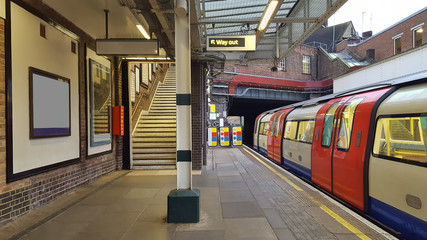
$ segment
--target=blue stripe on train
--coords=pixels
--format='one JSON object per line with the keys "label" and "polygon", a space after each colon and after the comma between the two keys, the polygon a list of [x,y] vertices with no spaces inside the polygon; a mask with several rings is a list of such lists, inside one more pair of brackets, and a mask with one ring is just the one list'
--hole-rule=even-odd
{"label": "blue stripe on train", "polygon": [[268,155],[267,150],[259,146],[259,153],[265,156],[267,156]]}
{"label": "blue stripe on train", "polygon": [[285,168],[289,169],[293,172],[302,177],[310,181],[311,181],[311,170],[304,167],[286,159],[282,157],[282,164]]}
{"label": "blue stripe on train", "polygon": [[383,202],[369,196],[369,215],[398,232],[400,232],[405,239],[412,239],[427,240],[427,222],[410,215]]}

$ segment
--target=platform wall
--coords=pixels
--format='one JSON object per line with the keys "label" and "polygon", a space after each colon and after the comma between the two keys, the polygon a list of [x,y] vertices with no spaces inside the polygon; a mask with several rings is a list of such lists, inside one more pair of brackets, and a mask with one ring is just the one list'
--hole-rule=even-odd
{"label": "platform wall", "polygon": [[[1,0],[0,5],[0,226],[20,216],[33,209],[46,204],[79,187],[93,181],[106,174],[123,167],[122,158],[123,138],[114,135],[110,151],[101,151],[96,154],[88,150],[87,102],[86,71],[86,60],[85,53],[86,47],[94,48],[95,40],[82,30],[48,6],[37,0],[14,1],[10,4],[20,4],[20,11],[33,26],[27,32],[21,31],[12,39],[8,39],[8,25],[4,7],[9,1]],[[52,138],[34,140],[29,137],[29,92],[28,85],[29,77],[28,66],[31,66],[64,76],[70,79],[71,115],[71,135],[66,137]],[[113,106],[121,104],[121,88],[122,82],[118,59],[111,58],[113,82]],[[46,25],[46,40],[39,36],[39,23],[46,23],[46,20],[52,20],[77,36],[78,41],[54,28],[50,24]],[[75,53],[70,53],[73,40],[76,44]],[[12,25],[12,34],[22,27]],[[13,52],[9,46],[14,46]],[[7,111],[11,109],[18,112]]]}

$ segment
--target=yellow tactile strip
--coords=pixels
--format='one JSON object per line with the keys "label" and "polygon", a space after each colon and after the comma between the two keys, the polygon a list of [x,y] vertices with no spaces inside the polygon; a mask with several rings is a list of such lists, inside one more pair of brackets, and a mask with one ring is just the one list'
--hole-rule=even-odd
{"label": "yellow tactile strip", "polygon": [[371,238],[367,236],[362,232],[333,211],[325,205],[314,198],[303,190],[290,180],[284,176],[272,167],[267,164],[256,156],[251,152],[245,148],[243,148],[243,149],[258,161],[290,185],[296,190],[304,193],[305,196],[311,201],[317,205],[321,209],[353,233],[361,239],[366,240],[371,239]]}

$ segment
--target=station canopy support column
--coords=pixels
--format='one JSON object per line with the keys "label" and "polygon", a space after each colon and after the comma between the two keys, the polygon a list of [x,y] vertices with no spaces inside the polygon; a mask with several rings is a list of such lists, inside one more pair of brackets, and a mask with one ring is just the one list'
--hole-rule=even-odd
{"label": "station canopy support column", "polygon": [[177,92],[176,96],[177,130],[177,189],[172,190],[168,196],[167,217],[168,223],[192,223],[199,222],[200,216],[200,191],[196,189],[192,189],[192,156],[191,152],[192,148],[191,119],[191,54],[189,9],[187,0],[175,0],[175,47],[176,69],[176,86]]}

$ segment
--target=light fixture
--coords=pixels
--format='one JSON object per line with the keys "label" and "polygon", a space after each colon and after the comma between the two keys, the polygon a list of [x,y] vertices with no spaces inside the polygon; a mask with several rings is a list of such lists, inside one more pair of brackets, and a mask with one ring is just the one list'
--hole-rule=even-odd
{"label": "light fixture", "polygon": [[415,31],[418,33],[423,33],[423,28],[420,28]]}
{"label": "light fixture", "polygon": [[146,39],[150,39],[150,36],[149,35],[143,27],[142,25],[136,25],[136,26],[141,33]]}
{"label": "light fixture", "polygon": [[276,8],[278,4],[278,0],[271,0],[264,13],[261,21],[259,25],[258,30],[263,31],[267,26],[267,24],[270,20],[272,16],[272,15]]}

